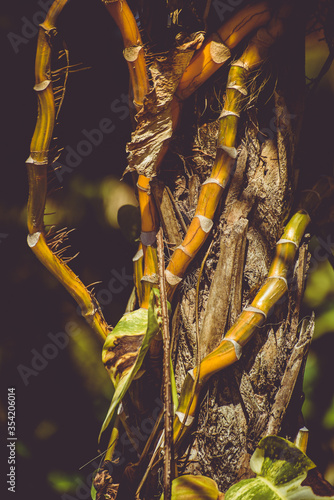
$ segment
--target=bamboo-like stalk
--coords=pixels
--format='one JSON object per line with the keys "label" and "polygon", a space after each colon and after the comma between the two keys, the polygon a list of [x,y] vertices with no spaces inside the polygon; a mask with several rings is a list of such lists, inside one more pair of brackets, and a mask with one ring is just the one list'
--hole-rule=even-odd
{"label": "bamboo-like stalk", "polygon": [[[158,214],[150,187],[150,179],[140,174],[137,181],[139,203],[141,216],[141,233],[140,238],[143,251],[143,274],[140,280],[141,290],[138,295],[140,308],[148,309],[150,296],[152,287],[157,287],[159,282],[158,271],[157,242],[157,234],[159,226],[159,221]],[[155,374],[156,377],[161,380],[162,374],[161,363],[162,341],[162,336],[160,332],[152,340],[149,347],[148,356],[148,364]],[[139,274],[135,279],[139,282]]]}
{"label": "bamboo-like stalk", "polygon": [[158,214],[150,187],[150,179],[142,175],[140,175],[137,182],[139,203],[141,216],[141,234],[140,238],[144,256],[144,266],[143,275],[141,279],[142,287],[142,300],[140,306],[147,309],[148,308],[150,292],[153,285],[157,285],[158,281],[158,266],[156,244],[156,236],[159,224]]}
{"label": "bamboo-like stalk", "polygon": [[143,246],[141,242],[140,242],[137,253],[135,255],[132,260],[133,260],[134,270],[134,281],[139,305],[141,305],[143,300],[143,288],[141,280],[143,276],[143,267],[144,255]]}
{"label": "bamboo-like stalk", "polygon": [[266,28],[261,28],[252,39],[240,59],[232,63],[229,72],[224,106],[219,121],[219,128],[217,146],[217,152],[211,175],[203,184],[201,190],[195,214],[182,244],[174,251],[166,271],[166,278],[168,282],[168,298],[171,299],[176,288],[180,282],[188,266],[208,237],[213,224],[213,218],[220,199],[232,173],[234,163],[237,155],[236,144],[237,127],[245,96],[247,95],[247,79],[251,70],[255,69],[263,63],[271,46],[280,35],[283,28],[283,20],[289,14],[289,9],[285,4],[278,14],[274,17]]}
{"label": "bamboo-like stalk", "polygon": [[128,65],[135,107],[139,110],[143,103],[143,100],[148,90],[148,79],[143,45],[137,25],[131,10],[125,0],[102,0],[110,14],[113,18],[120,30],[123,39],[124,47],[123,53]]}
{"label": "bamboo-like stalk", "polygon": [[[141,242],[137,253],[134,259],[134,271],[136,288],[140,307],[148,309],[150,291],[153,284],[157,284],[157,257],[155,245],[156,241],[156,235],[159,223],[157,212],[151,192],[149,183],[150,179],[140,174],[137,181],[139,203],[141,215]],[[112,2],[104,0],[102,0],[120,30],[123,39],[124,47],[124,56],[127,61],[130,75],[130,79],[134,97],[134,103],[138,111],[141,107],[145,96],[148,92],[149,88],[145,58],[141,37],[133,14],[125,0],[116,0]],[[144,263],[144,269],[141,268]]]}
{"label": "bamboo-like stalk", "polygon": [[38,101],[38,117],[30,148],[30,155],[26,162],[27,166],[29,183],[28,213],[27,222],[29,232],[28,239],[28,244],[37,257],[44,265],[65,287],[77,302],[81,309],[83,315],[102,341],[108,336],[109,328],[96,301],[80,280],[59,256],[52,252],[46,241],[44,225],[44,214],[47,192],[47,167],[50,161],[50,148],[55,122],[55,113],[56,109],[51,77],[51,38],[56,29],[56,23],[58,16],[69,0],[56,0],[51,7],[44,22],[40,25],[38,39],[35,66],[35,84],[34,89],[37,93]]}
{"label": "bamboo-like stalk", "polygon": [[[230,49],[235,47],[249,32],[268,21],[270,14],[266,1],[252,6],[248,6],[237,14],[217,31],[216,37],[210,37],[204,46],[195,56],[182,77],[172,104],[173,130],[177,127],[180,109],[180,99],[185,99],[203,83],[215,71],[220,68],[230,56]],[[169,283],[168,288],[168,298],[171,298],[178,282],[183,275],[188,265],[207,238],[210,229],[212,225],[212,218],[224,187],[227,183],[234,160],[231,156],[235,151],[234,145],[236,129],[232,124],[231,130],[234,140],[231,136],[219,151],[211,179],[207,180],[208,185],[203,187],[198,208],[190,229],[182,245],[176,251],[168,267],[166,275]],[[135,104],[139,110],[148,91],[148,83],[145,59],[141,39],[135,19],[125,0],[118,0],[110,1],[102,0],[121,31],[125,48],[124,53],[128,63]],[[157,229],[155,222],[157,218],[154,202],[150,200],[149,179],[140,175],[138,181],[139,196],[142,224],[142,235],[149,233],[153,234]],[[140,306],[147,308],[150,289],[156,273],[155,257],[155,251],[153,247],[147,250],[142,240],[142,248],[144,255],[144,276],[140,278],[144,283],[142,292],[137,284],[137,293]],[[238,113],[239,103],[234,106],[232,101],[229,111],[230,115],[226,122],[236,122],[233,109]],[[138,283],[141,272],[140,262],[136,260],[135,269],[135,282]],[[162,149],[158,164],[162,160],[169,146]],[[236,73],[248,72],[249,67],[237,68]],[[133,54],[130,58],[126,55]],[[227,145],[233,142],[233,146]]]}
{"label": "bamboo-like stalk", "polygon": [[117,415],[115,421],[111,434],[108,444],[106,453],[104,457],[104,461],[111,461],[119,438],[119,428],[121,420],[119,415]]}
{"label": "bamboo-like stalk", "polygon": [[[189,371],[183,385],[174,423],[174,443],[178,446],[193,422],[201,390],[208,380],[216,373],[239,360],[242,354],[242,348],[252,337],[256,329],[264,323],[269,313],[278,301],[288,291],[287,275],[293,264],[298,247],[314,213],[323,199],[331,195],[334,190],[334,179],[324,177],[317,182],[313,189],[304,194],[299,206],[299,210],[292,216],[285,228],[283,235],[276,245],[276,252],[266,279],[264,283],[250,305],[245,308],[234,325],[229,329],[219,346],[215,349],[201,361],[200,365]],[[194,385],[197,377],[198,383]]]}
{"label": "bamboo-like stalk", "polygon": [[307,452],[307,447],[308,443],[309,433],[308,429],[305,427],[304,427],[300,429],[299,430],[294,442],[295,446],[297,446],[302,452],[306,454]]}
{"label": "bamboo-like stalk", "polygon": [[224,24],[220,28],[215,35],[210,36],[201,49],[197,51],[180,80],[176,93],[177,97],[182,100],[186,99],[194,92],[216,71],[230,58],[230,51],[234,48],[252,31],[267,23],[270,18],[270,10],[267,2],[259,2],[259,3],[247,6],[239,11]]}
{"label": "bamboo-like stalk", "polygon": [[[211,37],[207,41],[203,47],[195,55],[180,81],[179,85],[170,107],[172,124],[172,130],[175,131],[178,126],[181,108],[181,102],[191,94],[230,58],[230,49],[234,48],[239,42],[253,30],[266,23],[271,15],[266,2],[259,2],[258,4],[247,6],[236,14]],[[124,44],[124,56],[128,64],[132,89],[134,96],[134,103],[138,112],[142,107],[144,98],[148,91],[148,80],[143,45],[135,19],[125,0],[102,0],[121,32]],[[168,140],[161,150],[155,161],[155,171],[159,167],[168,149]]]}
{"label": "bamboo-like stalk", "polygon": [[[172,131],[174,132],[178,126],[181,113],[182,102],[200,87],[213,73],[219,69],[227,62],[231,55],[230,50],[234,48],[241,40],[254,30],[263,25],[270,19],[270,11],[266,2],[262,2],[246,7],[238,12],[213,35],[204,44],[195,54],[181,78],[171,103],[171,109]],[[159,156],[156,160],[154,169],[157,170],[163,159],[168,149],[168,140],[161,149]]]}

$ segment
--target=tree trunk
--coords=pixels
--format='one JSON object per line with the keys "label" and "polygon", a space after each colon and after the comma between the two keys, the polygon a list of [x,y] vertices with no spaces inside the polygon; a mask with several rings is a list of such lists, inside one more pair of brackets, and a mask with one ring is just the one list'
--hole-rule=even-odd
{"label": "tree trunk", "polygon": [[[189,270],[174,300],[176,307],[173,319],[174,357],[177,385],[179,391],[187,372],[196,365],[197,356],[203,357],[214,349],[245,306],[250,303],[266,276],[274,253],[275,243],[280,237],[294,200],[297,175],[295,153],[299,135],[304,85],[304,36],[301,25],[294,20],[289,31],[273,52],[272,58],[254,78],[250,90],[250,96],[241,125],[238,154],[235,171],[226,196],[218,209],[212,237],[204,246]],[[278,433],[292,440],[301,426],[302,384],[303,370],[314,327],[313,320],[302,322],[299,314],[307,269],[308,252],[306,241],[300,248],[293,272],[289,279],[289,293],[276,306],[264,326],[258,329],[238,363],[213,377],[204,392],[198,419],[193,428],[191,449],[188,454],[184,473],[201,473],[214,479],[222,492],[240,479],[252,476],[249,459],[260,439],[265,436]],[[226,72],[207,84],[185,107],[180,132],[170,147],[171,151],[159,175],[170,190],[157,180],[155,184],[154,193],[170,249],[180,244],[178,234],[194,213],[201,183],[207,178],[215,155],[219,103],[214,94],[221,96],[226,84]],[[195,315],[196,285],[203,258],[205,262],[199,288],[199,346],[196,341],[196,320]],[[260,85],[261,92],[256,100]]]}

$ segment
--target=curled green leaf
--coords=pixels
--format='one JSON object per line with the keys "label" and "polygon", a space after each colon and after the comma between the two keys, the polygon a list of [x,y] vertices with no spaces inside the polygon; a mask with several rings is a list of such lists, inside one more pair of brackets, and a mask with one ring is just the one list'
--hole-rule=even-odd
{"label": "curled green leaf", "polygon": [[251,459],[250,464],[253,471],[257,474],[256,478],[243,480],[231,487],[226,493],[225,500],[249,500],[253,499],[260,500],[308,500],[319,499],[326,500],[334,498],[334,496],[318,496],[319,491],[315,492],[308,483],[307,479],[310,472],[314,470],[316,466],[300,449],[290,442],[282,438],[275,436],[269,436],[261,440]]}
{"label": "curled green leaf", "polygon": [[135,311],[124,314],[116,326],[108,336],[103,347],[102,360],[108,372],[115,389],[115,391],[108,412],[101,429],[99,439],[104,431],[109,425],[114,416],[115,411],[129,387],[131,383],[138,375],[151,341],[160,329],[160,323],[161,311],[159,290],[152,288],[148,310],[141,308]]}

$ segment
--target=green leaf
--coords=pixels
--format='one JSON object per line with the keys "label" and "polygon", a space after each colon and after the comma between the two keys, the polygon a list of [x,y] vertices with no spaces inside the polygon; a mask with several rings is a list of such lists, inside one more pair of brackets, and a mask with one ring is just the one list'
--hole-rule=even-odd
{"label": "green leaf", "polygon": [[333,396],[331,403],[326,412],[323,419],[323,426],[327,429],[333,429],[334,427],[334,398]]}
{"label": "green leaf", "polygon": [[315,330],[313,340],[317,339],[326,333],[333,332],[334,330],[334,308],[332,304],[331,304],[329,309],[324,312],[316,318],[315,325]]}
{"label": "green leaf", "polygon": [[317,496],[309,486],[302,486],[302,482],[306,479],[308,471],[316,467],[314,463],[300,450],[295,445],[288,441],[276,436],[270,436],[261,440],[251,459],[250,464],[253,471],[257,474],[257,478],[243,480],[231,487],[227,492],[225,496],[225,500],[249,500],[253,499],[260,500],[307,500],[318,499],[327,500],[334,497],[322,496]]}
{"label": "green leaf", "polygon": [[97,491],[96,490],[92,481],[91,490],[91,496],[92,500],[96,500]]}
{"label": "green leaf", "polygon": [[[216,482],[207,477],[198,475],[184,475],[186,476],[181,476],[173,480],[172,485],[172,500],[217,500],[221,497]],[[164,500],[164,495],[162,495],[160,500]]]}
{"label": "green leaf", "polygon": [[159,298],[159,291],[153,287],[151,292],[149,306],[148,310],[142,308],[124,315],[106,339],[103,349],[102,357],[115,388],[115,391],[108,412],[101,429],[99,437],[99,442],[103,432],[107,428],[114,416],[115,411],[140,369],[152,339],[159,332],[159,316],[161,316],[161,310]]}
{"label": "green leaf", "polygon": [[308,277],[303,301],[307,304],[307,306],[313,309],[318,307],[322,305],[328,296],[329,297],[334,291],[334,273],[332,268],[328,261],[320,262],[315,270]]}
{"label": "green leaf", "polygon": [[82,480],[81,476],[74,474],[69,474],[63,471],[53,470],[48,473],[47,478],[48,482],[51,486],[53,490],[59,493],[66,493],[75,492],[78,485]]}

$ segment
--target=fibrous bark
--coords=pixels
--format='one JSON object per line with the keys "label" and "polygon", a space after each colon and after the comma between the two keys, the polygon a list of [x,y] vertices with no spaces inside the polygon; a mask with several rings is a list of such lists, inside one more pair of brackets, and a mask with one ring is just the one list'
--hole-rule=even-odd
{"label": "fibrous bark", "polygon": [[[200,313],[200,345],[196,346],[195,307],[196,285],[198,269],[207,249],[208,245],[203,248],[196,262],[191,266],[175,299],[180,305],[176,321],[177,343],[174,349],[177,386],[180,390],[187,371],[195,366],[198,348],[202,358],[218,345],[227,329],[234,323],[243,308],[251,301],[267,274],[274,250],[294,201],[295,191],[294,157],[300,125],[301,98],[296,99],[302,84],[301,64],[293,69],[293,55],[289,54],[289,67],[295,76],[294,83],[279,79],[264,112],[257,113],[254,106],[250,105],[245,114],[235,171],[218,217],[213,235],[213,243],[205,264],[199,293]],[[300,422],[301,392],[300,380],[313,331],[313,320],[300,326],[300,306],[306,275],[308,253],[306,243],[300,249],[293,273],[289,280],[289,294],[279,302],[263,327],[259,328],[237,365],[228,368],[213,378],[204,392],[197,422],[193,428],[192,439],[183,472],[204,474],[216,480],[222,492],[237,481],[250,476],[249,459],[260,439],[267,435],[283,432],[284,437],[293,438]],[[161,174],[171,190],[179,211],[187,222],[193,214],[196,205],[199,185],[204,180],[213,163],[218,121],[211,119],[202,119],[194,128],[191,150],[189,144],[182,149],[182,137],[171,144],[183,162],[174,161],[174,178],[165,176],[162,168]],[[172,210],[172,203],[166,210],[157,202],[163,218],[176,228],[177,216],[169,217],[166,212]],[[284,419],[288,408],[292,408],[288,423]],[[296,51],[303,60],[303,55],[297,43]],[[272,85],[273,74],[266,85]],[[198,94],[197,104],[204,95]]]}

